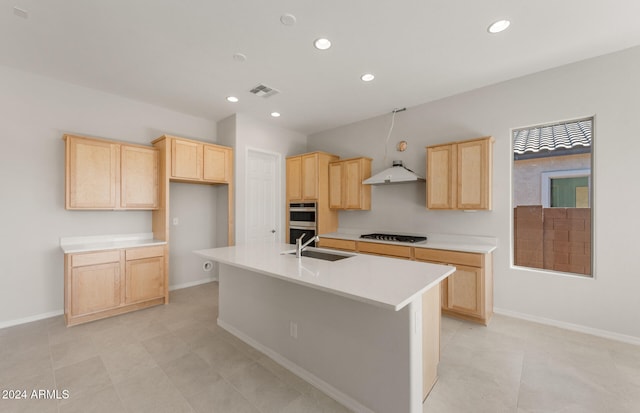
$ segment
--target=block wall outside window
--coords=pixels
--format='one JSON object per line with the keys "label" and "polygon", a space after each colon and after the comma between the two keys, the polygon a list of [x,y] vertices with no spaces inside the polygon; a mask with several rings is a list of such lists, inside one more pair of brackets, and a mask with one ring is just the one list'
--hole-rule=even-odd
{"label": "block wall outside window", "polygon": [[523,266],[592,276],[591,259],[591,208],[544,208],[538,204],[534,206],[519,206],[514,209],[514,265]]}

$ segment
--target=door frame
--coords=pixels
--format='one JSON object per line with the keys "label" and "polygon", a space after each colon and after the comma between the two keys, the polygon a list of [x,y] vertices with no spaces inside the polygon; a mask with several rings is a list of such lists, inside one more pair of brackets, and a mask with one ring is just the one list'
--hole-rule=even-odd
{"label": "door frame", "polygon": [[[275,173],[275,196],[276,201],[275,205],[276,221],[276,242],[284,242],[284,228],[285,224],[284,215],[284,200],[282,196],[283,178],[283,171],[282,154],[277,152],[265,150],[261,148],[247,146],[245,150],[245,174],[244,180],[245,194],[245,201],[249,199],[248,170],[249,158],[251,152],[265,155],[274,158],[276,164]],[[245,235],[245,240],[249,239],[248,228],[248,208],[244,207],[244,217],[245,223],[244,227]]]}

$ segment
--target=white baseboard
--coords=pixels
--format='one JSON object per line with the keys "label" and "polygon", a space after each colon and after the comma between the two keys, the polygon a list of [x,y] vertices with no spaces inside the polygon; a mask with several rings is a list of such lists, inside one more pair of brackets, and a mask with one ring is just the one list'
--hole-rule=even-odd
{"label": "white baseboard", "polygon": [[[23,318],[5,321],[0,322],[0,329],[6,328],[18,325],[40,320],[61,315],[65,314],[63,309],[49,312],[27,317]],[[212,276],[207,278],[187,283],[171,286],[169,288],[170,291],[186,288],[203,284],[208,283],[213,281],[217,281],[217,276]]]}
{"label": "white baseboard", "polygon": [[207,283],[218,280],[217,276],[212,276],[206,278],[191,282],[185,283],[169,286],[169,290],[172,291],[176,290],[195,286]]}
{"label": "white baseboard", "polygon": [[498,308],[494,308],[494,313],[547,325],[562,328],[568,330],[592,335],[604,338],[631,344],[640,345],[640,337],[631,336],[585,326],[531,315]]}
{"label": "white baseboard", "polygon": [[36,315],[18,319],[11,320],[0,322],[0,329],[2,329],[18,325],[36,321],[57,316],[64,314],[64,310],[58,310]]}
{"label": "white baseboard", "polygon": [[346,407],[356,412],[365,413],[376,413],[351,397],[316,376],[278,353],[256,341],[222,320],[218,318],[217,322],[219,326],[246,343],[265,354],[281,365],[328,395]]}

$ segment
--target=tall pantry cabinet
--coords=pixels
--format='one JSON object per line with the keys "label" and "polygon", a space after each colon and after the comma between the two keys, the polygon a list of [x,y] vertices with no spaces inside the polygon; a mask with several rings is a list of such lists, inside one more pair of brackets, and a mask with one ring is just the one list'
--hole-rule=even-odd
{"label": "tall pantry cabinet", "polygon": [[286,159],[286,190],[287,212],[287,242],[289,242],[289,216],[288,205],[292,202],[317,202],[317,212],[316,217],[318,234],[322,234],[336,231],[338,226],[338,211],[329,209],[329,163],[338,160],[339,156],[323,152],[312,152],[299,155],[291,156]]}

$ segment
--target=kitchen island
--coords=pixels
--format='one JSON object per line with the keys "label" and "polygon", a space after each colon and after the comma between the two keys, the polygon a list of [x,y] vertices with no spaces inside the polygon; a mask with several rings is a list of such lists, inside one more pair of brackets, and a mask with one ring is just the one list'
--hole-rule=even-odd
{"label": "kitchen island", "polygon": [[272,358],[353,410],[361,412],[422,412],[422,400],[435,381],[439,354],[440,304],[439,283],[454,271],[454,267],[359,254],[346,254],[347,258],[335,262],[281,253],[293,249],[288,243],[226,247],[196,251],[197,255],[219,263],[219,325]]}

